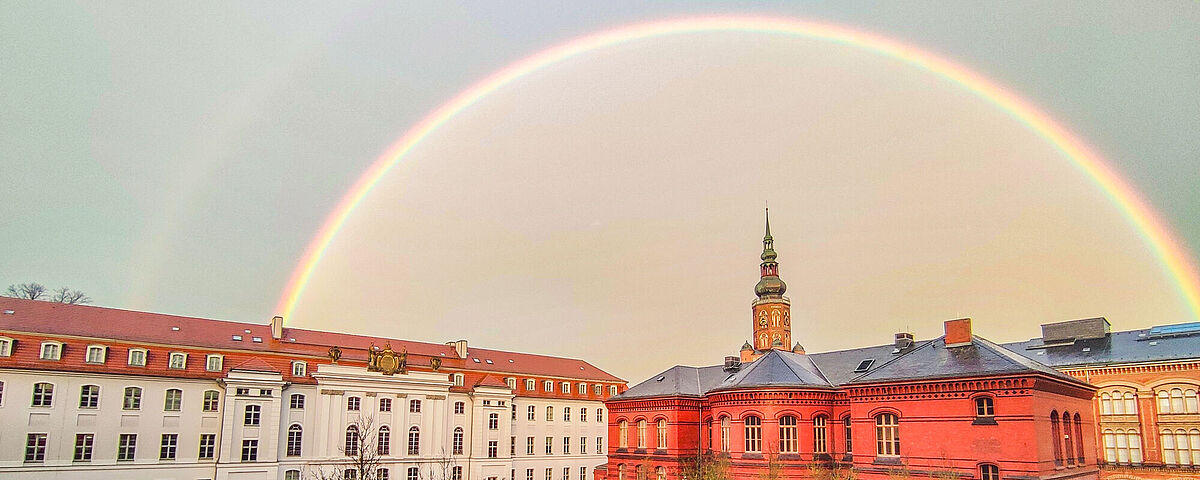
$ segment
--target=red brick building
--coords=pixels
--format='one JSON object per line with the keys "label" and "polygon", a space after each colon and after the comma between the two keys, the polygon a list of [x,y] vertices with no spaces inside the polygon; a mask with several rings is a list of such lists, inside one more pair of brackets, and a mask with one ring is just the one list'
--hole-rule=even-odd
{"label": "red brick building", "polygon": [[898,333],[891,344],[809,355],[797,344],[788,349],[792,336],[786,284],[780,279],[768,224],[752,312],[753,340],[742,347],[740,357],[726,357],[725,364],[705,367],[674,366],[606,401],[609,411],[609,463],[596,476],[616,480],[684,478],[688,466],[708,455],[727,466],[729,478],[814,478],[835,470],[852,471],[860,478],[1090,479],[1098,477],[1096,424],[1092,404],[1094,386],[971,333],[970,318],[945,322],[945,336],[916,342],[910,333]]}

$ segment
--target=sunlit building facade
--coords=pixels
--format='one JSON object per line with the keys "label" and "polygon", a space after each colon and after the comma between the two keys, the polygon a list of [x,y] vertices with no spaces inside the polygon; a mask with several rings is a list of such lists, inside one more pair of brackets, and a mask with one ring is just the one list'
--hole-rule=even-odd
{"label": "sunlit building facade", "polygon": [[[240,323],[0,297],[0,478],[43,479],[298,479],[321,473],[334,478],[419,480],[510,479],[571,480],[588,478],[606,459],[607,412],[602,401],[626,389],[623,381],[582,360],[476,348],[462,341],[440,344],[289,328],[277,317],[266,324]],[[369,469],[357,468],[356,461],[369,457]]]}

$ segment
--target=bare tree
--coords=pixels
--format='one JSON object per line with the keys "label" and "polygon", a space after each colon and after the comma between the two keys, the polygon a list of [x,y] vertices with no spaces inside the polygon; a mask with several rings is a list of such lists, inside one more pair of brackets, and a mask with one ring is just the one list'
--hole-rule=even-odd
{"label": "bare tree", "polygon": [[681,463],[680,470],[683,478],[691,480],[729,480],[730,478],[728,470],[730,462],[726,455],[715,455],[711,453],[704,453],[686,459]]}
{"label": "bare tree", "polygon": [[378,439],[378,430],[375,426],[374,418],[370,416],[359,416],[348,426],[344,444],[339,447],[340,457],[335,461],[325,464],[312,466],[307,476],[313,480],[378,480],[382,456]]}
{"label": "bare tree", "polygon": [[454,469],[457,465],[456,457],[452,451],[448,452],[445,447],[442,447],[439,454],[428,468],[427,472],[420,477],[429,480],[459,480],[453,478]]}
{"label": "bare tree", "polygon": [[815,480],[857,480],[857,475],[852,467],[832,462],[813,462],[808,465],[809,474]]}
{"label": "bare tree", "polygon": [[73,290],[67,287],[61,287],[55,290],[54,290],[49,301],[67,304],[84,304],[91,303],[92,299],[82,292],[78,290]]}
{"label": "bare tree", "polygon": [[44,285],[37,283],[23,283],[8,286],[4,296],[34,300],[43,300],[47,293],[47,289]]}

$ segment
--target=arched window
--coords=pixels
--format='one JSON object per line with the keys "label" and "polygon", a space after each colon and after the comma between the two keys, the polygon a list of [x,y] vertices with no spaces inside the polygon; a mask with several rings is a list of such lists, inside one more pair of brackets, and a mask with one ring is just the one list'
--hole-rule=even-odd
{"label": "arched window", "polygon": [[1079,413],[1075,413],[1073,418],[1074,422],[1074,442],[1076,450],[1076,460],[1079,465],[1083,465],[1085,462],[1085,452],[1083,443],[1083,439],[1081,417]]}
{"label": "arched window", "polygon": [[463,454],[464,432],[463,427],[456,427],[453,432],[452,445],[452,450],[453,454],[458,455]]}
{"label": "arched window", "polygon": [[1200,402],[1198,402],[1198,397],[1197,390],[1193,389],[1189,389],[1184,392],[1185,408],[1186,413],[1200,413]]}
{"label": "arched window", "polygon": [[1102,415],[1108,415],[1114,413],[1114,409],[1112,395],[1106,392],[1100,394],[1100,410]]}
{"label": "arched window", "polygon": [[845,442],[845,453],[849,455],[853,452],[852,443],[852,437],[851,418],[848,416],[843,419],[844,434]]}
{"label": "arched window", "polygon": [[721,450],[723,452],[730,452],[730,433],[731,419],[727,416],[722,416],[720,420]]}
{"label": "arched window", "polygon": [[[656,480],[666,480],[666,470],[663,466],[660,466],[656,467]],[[570,480],[568,479],[563,479],[566,480]]]}
{"label": "arched window", "polygon": [[360,433],[358,427],[355,425],[351,425],[346,429],[344,450],[344,454],[348,456],[357,456],[359,451],[360,443]]}
{"label": "arched window", "polygon": [[1172,431],[1165,428],[1162,433],[1163,462],[1168,465],[1178,465],[1183,466],[1200,465],[1200,429],[1192,429],[1186,432],[1183,428]]}
{"label": "arched window", "polygon": [[620,448],[628,448],[628,422],[623,419],[618,422],[618,444]]}
{"label": "arched window", "polygon": [[377,436],[377,451],[378,455],[390,455],[390,428],[385,425],[380,427]]}
{"label": "arched window", "polygon": [[1051,440],[1056,466],[1062,466],[1062,434],[1059,422],[1059,416],[1057,411],[1052,411],[1050,416],[1052,432],[1052,438]]}
{"label": "arched window", "polygon": [[142,389],[138,387],[127,387],[124,389],[123,406],[123,410],[139,410],[141,402]]}
{"label": "arched window", "polygon": [[44,382],[34,383],[33,390],[32,401],[31,405],[35,407],[51,407],[53,402],[53,394],[54,384]]}
{"label": "arched window", "polygon": [[761,422],[761,418],[753,415],[744,418],[745,448],[745,452],[761,452],[762,445]]}
{"label": "arched window", "polygon": [[998,466],[990,464],[984,464],[980,466],[980,480],[1000,480],[999,470]]}
{"label": "arched window", "polygon": [[823,416],[815,416],[813,420],[814,446],[814,453],[820,454],[824,454],[828,453],[827,438],[827,417]]}
{"label": "arched window", "polygon": [[1170,404],[1168,394],[1168,392],[1164,390],[1159,390],[1156,395],[1158,399],[1158,407],[1159,413],[1171,413]]}
{"label": "arched window", "polygon": [[1067,465],[1070,466],[1075,464],[1075,458],[1073,444],[1073,437],[1074,433],[1072,428],[1071,417],[1069,412],[1064,411],[1061,416],[1062,426],[1062,441],[1064,445],[1063,452],[1063,456]]}
{"label": "arched window", "polygon": [[420,439],[420,432],[418,427],[414,426],[409,429],[408,438],[408,455],[419,455]]}
{"label": "arched window", "polygon": [[647,424],[646,420],[642,419],[637,421],[637,449],[646,449],[646,430]]}
{"label": "arched window", "polygon": [[[710,451],[715,449],[715,439],[714,435],[713,422],[710,417],[705,423],[705,430],[707,433],[707,446]],[[706,443],[702,441],[702,445]]]}
{"label": "arched window", "polygon": [[1170,392],[1170,409],[1171,413],[1185,413],[1185,403],[1183,397],[1183,390],[1180,388],[1173,388]]}
{"label": "arched window", "polygon": [[656,427],[657,441],[656,448],[660,450],[665,450],[667,447],[667,421],[664,419],[659,419],[656,423]]}
{"label": "arched window", "polygon": [[983,396],[975,398],[976,416],[978,418],[985,418],[989,419],[994,417],[994,400],[990,397]]}
{"label": "arched window", "polygon": [[618,464],[617,467],[617,476],[618,480],[625,480],[625,464]]}
{"label": "arched window", "polygon": [[1130,464],[1128,463],[1138,464],[1142,463],[1140,437],[1137,431],[1133,429],[1125,430],[1119,429],[1115,430],[1107,429],[1103,433],[1103,442],[1106,462],[1111,463]]}
{"label": "arched window", "polygon": [[288,428],[286,448],[286,456],[302,456],[302,427],[298,424],[293,424]]}
{"label": "arched window", "polygon": [[798,441],[797,420],[795,416],[787,415],[779,418],[779,445],[780,453],[798,453]]}
{"label": "arched window", "polygon": [[1123,401],[1124,409],[1124,413],[1130,415],[1137,414],[1137,399],[1135,394],[1131,392],[1125,392],[1122,397]]}
{"label": "arched window", "polygon": [[898,418],[895,414],[889,413],[881,413],[875,417],[877,446],[877,455],[882,456],[900,456],[900,441],[898,433]]}
{"label": "arched window", "polygon": [[287,470],[285,473],[284,480],[300,480],[300,470]]}
{"label": "arched window", "polygon": [[164,411],[180,411],[181,409],[182,396],[183,392],[179,389],[169,389],[165,391]]}

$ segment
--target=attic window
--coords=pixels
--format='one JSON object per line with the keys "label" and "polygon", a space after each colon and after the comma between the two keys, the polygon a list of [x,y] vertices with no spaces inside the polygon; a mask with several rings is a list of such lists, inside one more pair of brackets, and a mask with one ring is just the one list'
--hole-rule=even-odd
{"label": "attic window", "polygon": [[860,362],[855,369],[854,372],[859,373],[867,371],[874,363],[874,359],[867,359]]}
{"label": "attic window", "polygon": [[656,379],[656,381],[662,382],[661,381],[665,380],[665,376],[661,376]]}
{"label": "attic window", "polygon": [[1086,347],[1081,350],[1084,352],[1090,352],[1091,350],[1091,348],[1090,347]]}
{"label": "attic window", "polygon": [[246,330],[245,328],[244,333],[247,334],[251,333],[251,330],[247,329]]}
{"label": "attic window", "polygon": [[252,342],[257,343],[262,343],[262,341],[263,341],[261,337],[252,337]]}
{"label": "attic window", "polygon": [[170,328],[172,329],[170,330],[175,331],[179,331],[180,329],[180,327],[176,326],[174,326]]}
{"label": "attic window", "polygon": [[509,359],[508,362],[510,363],[514,363],[514,360],[513,359]]}
{"label": "attic window", "polygon": [[480,360],[477,358],[473,358],[473,361],[476,363],[480,363]]}
{"label": "attic window", "polygon": [[242,341],[242,339],[243,339],[241,335],[233,335],[232,338],[233,341]]}
{"label": "attic window", "polygon": [[11,315],[15,314],[15,311],[10,309],[3,310],[5,315]]}
{"label": "attic window", "polygon": [[488,358],[485,362],[488,364],[493,364],[493,361],[489,359]]}

